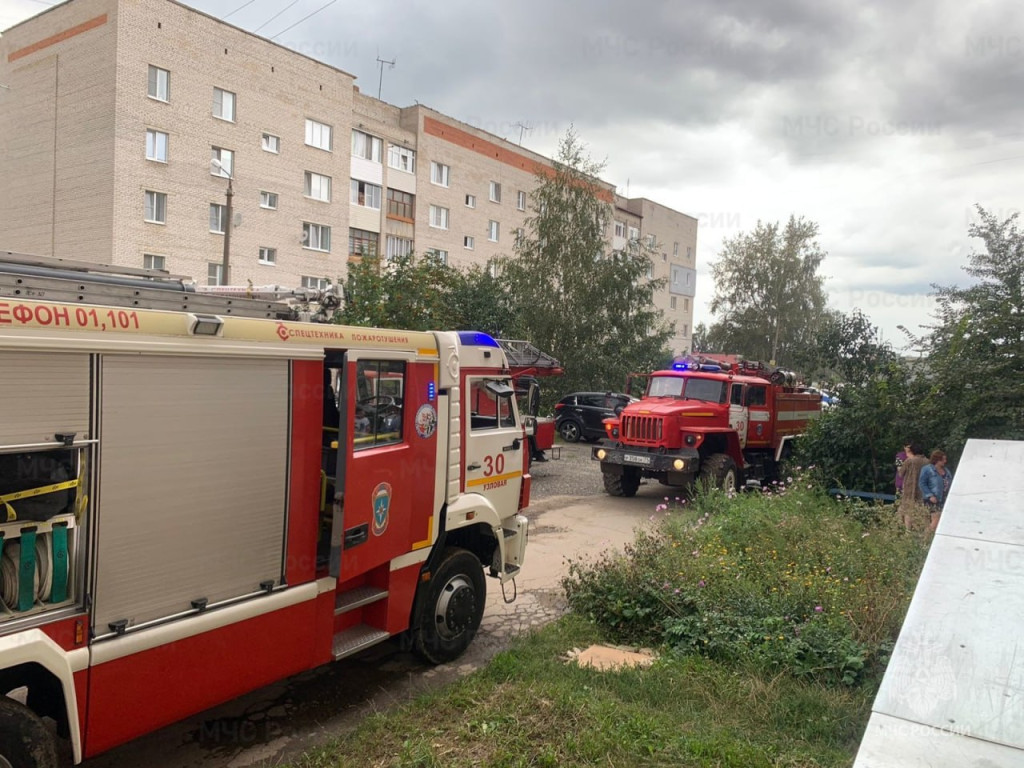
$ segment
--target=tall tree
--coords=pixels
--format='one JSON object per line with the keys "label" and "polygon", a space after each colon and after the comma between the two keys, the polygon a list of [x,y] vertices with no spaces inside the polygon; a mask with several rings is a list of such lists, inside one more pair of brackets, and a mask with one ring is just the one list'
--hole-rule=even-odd
{"label": "tall tree", "polygon": [[708,334],[715,343],[728,347],[725,351],[792,366],[802,350],[812,342],[826,303],[823,279],[817,272],[825,256],[816,240],[819,228],[815,223],[791,216],[784,228],[777,223],[758,222],[752,231],[726,240],[717,262],[711,266],[716,288],[709,310],[719,317]]}
{"label": "tall tree", "polygon": [[650,278],[654,249],[646,243],[632,239],[623,250],[610,252],[606,236],[611,215],[610,197],[596,180],[604,165],[591,161],[575,132],[571,128],[562,140],[552,169],[541,169],[531,199],[531,210],[523,235],[516,240],[513,256],[500,260],[501,276],[508,286],[523,337],[560,360],[567,372],[563,384],[566,390],[590,388],[621,389],[630,370],[647,370],[664,364],[667,358],[666,343],[671,334],[653,303],[653,294],[665,281]]}

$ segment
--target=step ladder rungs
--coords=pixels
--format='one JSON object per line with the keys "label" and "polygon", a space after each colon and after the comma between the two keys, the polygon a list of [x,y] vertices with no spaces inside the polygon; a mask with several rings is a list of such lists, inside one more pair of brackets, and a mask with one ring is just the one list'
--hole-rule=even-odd
{"label": "step ladder rungs", "polygon": [[334,636],[332,648],[333,656],[335,660],[349,656],[379,643],[389,638],[390,634],[386,631],[364,625],[358,625],[338,633]]}
{"label": "step ladder rungs", "polygon": [[386,598],[389,594],[387,590],[370,586],[360,586],[336,596],[334,615],[341,614]]}
{"label": "step ladder rungs", "polygon": [[520,570],[520,566],[515,565],[506,563],[504,566],[504,573],[508,576],[513,576],[517,574]]}

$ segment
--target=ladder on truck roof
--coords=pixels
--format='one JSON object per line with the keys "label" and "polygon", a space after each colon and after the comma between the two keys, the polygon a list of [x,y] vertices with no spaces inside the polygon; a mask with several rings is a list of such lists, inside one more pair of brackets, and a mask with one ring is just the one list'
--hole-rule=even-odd
{"label": "ladder on truck roof", "polygon": [[497,339],[498,343],[505,352],[510,366],[514,373],[528,373],[535,376],[540,375],[562,375],[564,371],[559,361],[550,355],[542,352],[528,341],[520,340]]}
{"label": "ladder on truck roof", "polygon": [[[279,286],[199,286],[190,278],[172,275],[166,271],[110,265],[0,251],[0,297],[189,312],[284,320],[326,321],[341,304],[341,295],[339,286],[330,286],[326,289],[290,288]],[[317,313],[301,309],[294,304],[319,306]]]}

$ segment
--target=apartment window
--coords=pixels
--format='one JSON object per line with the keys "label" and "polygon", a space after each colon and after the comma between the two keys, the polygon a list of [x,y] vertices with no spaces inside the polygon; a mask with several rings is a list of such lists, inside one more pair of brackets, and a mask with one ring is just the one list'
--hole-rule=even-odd
{"label": "apartment window", "polygon": [[689,299],[687,298],[683,298],[683,310],[685,311],[689,311]]}
{"label": "apartment window", "polygon": [[330,239],[331,229],[329,226],[306,222],[303,222],[303,229],[302,240],[304,248],[314,250],[325,252],[330,252]]}
{"label": "apartment window", "polygon": [[501,184],[491,180],[489,188],[489,200],[492,202],[501,203]]}
{"label": "apartment window", "polygon": [[517,244],[523,239],[525,232],[524,228],[520,227],[514,230],[514,239]]}
{"label": "apartment window", "polygon": [[673,257],[678,257],[679,255],[679,243],[674,241],[673,246]]}
{"label": "apartment window", "polygon": [[488,265],[488,269],[489,275],[493,278],[497,278],[499,275],[499,270],[497,262],[492,261]]}
{"label": "apartment window", "polygon": [[269,265],[275,265],[277,252],[275,248],[263,247],[259,247],[259,253],[258,260],[260,264]]}
{"label": "apartment window", "polygon": [[306,171],[304,178],[304,194],[307,197],[325,202],[330,202],[331,196],[331,177],[308,171]]}
{"label": "apartment window", "polygon": [[439,206],[431,205],[429,209],[429,224],[431,227],[448,230],[449,226],[449,209]]}
{"label": "apartment window", "polygon": [[358,130],[352,130],[352,156],[362,158],[377,163],[382,162],[382,153],[383,143],[381,139]]}
{"label": "apartment window", "polygon": [[415,151],[408,148],[396,145],[389,145],[388,154],[388,167],[410,173],[415,173]]}
{"label": "apartment window", "polygon": [[647,276],[650,280],[654,278],[654,266],[653,262],[649,262],[647,269]]}
{"label": "apartment window", "polygon": [[234,151],[214,146],[211,149],[211,175],[229,178],[233,176],[233,159],[234,155]]}
{"label": "apartment window", "polygon": [[381,209],[381,187],[371,183],[355,179],[352,179],[350,201],[353,204],[377,210]]}
{"label": "apartment window", "polygon": [[390,260],[411,255],[413,251],[413,240],[390,235],[386,236],[386,249],[385,247],[386,258]]}
{"label": "apartment window", "polygon": [[208,271],[207,284],[211,286],[216,286],[223,285],[223,264],[220,262],[208,262]]}
{"label": "apartment window", "polygon": [[260,208],[275,210],[278,208],[278,195],[279,194],[267,191],[260,191]]}
{"label": "apartment window", "polygon": [[693,259],[692,258],[692,249],[691,247],[687,247],[687,257],[686,255],[687,260]]}
{"label": "apartment window", "polygon": [[167,133],[151,129],[147,129],[146,134],[146,159],[164,163],[167,163],[168,151],[168,143],[169,137]]}
{"label": "apartment window", "polygon": [[663,262],[667,262],[667,254],[663,252],[662,254],[662,258]]}
{"label": "apartment window", "polygon": [[670,300],[670,309],[675,310],[677,307],[677,297],[671,295]]}
{"label": "apartment window", "polygon": [[491,220],[488,225],[488,239],[493,242],[497,242],[499,239],[499,222]]}
{"label": "apartment window", "polygon": [[626,235],[626,226],[623,222],[615,221],[614,226],[614,233],[616,237],[624,238]]}
{"label": "apartment window", "polygon": [[261,145],[263,150],[269,152],[276,154],[280,153],[280,138],[274,134],[264,133],[262,135]]}
{"label": "apartment window", "polygon": [[166,271],[166,257],[162,255],[148,254],[144,254],[143,261],[143,267],[146,269]]}
{"label": "apartment window", "polygon": [[525,211],[527,202],[527,193],[521,190],[517,192],[517,209],[521,211]]}
{"label": "apartment window", "polygon": [[466,235],[468,236],[464,236],[464,248],[471,250],[475,248],[475,237]]}
{"label": "apartment window", "polygon": [[683,328],[683,336],[685,337],[690,335],[689,332],[689,325],[684,323]]}
{"label": "apartment window", "polygon": [[360,229],[349,228],[349,257],[357,259],[368,256],[371,257],[378,255],[379,247],[379,234],[375,232]]}
{"label": "apartment window", "polygon": [[329,278],[308,276],[300,276],[300,284],[302,288],[306,288],[318,290],[327,290],[330,286],[330,282]]}
{"label": "apartment window", "polygon": [[169,87],[170,71],[149,65],[148,70],[148,93],[149,97],[165,102],[169,102]]}
{"label": "apartment window", "polygon": [[629,240],[635,240],[639,238],[639,232],[638,228],[630,226],[628,229],[628,236]]}
{"label": "apartment window", "polygon": [[307,118],[305,122],[305,144],[317,148],[327,151],[332,151],[332,126]]}
{"label": "apartment window", "polygon": [[450,186],[450,166],[433,161],[431,163],[431,183],[445,187]]}
{"label": "apartment window", "polygon": [[414,217],[414,196],[409,193],[394,189],[388,187],[387,194],[387,216],[412,221]]}
{"label": "apartment window", "polygon": [[653,234],[651,234],[646,237],[648,247],[652,248],[656,248],[656,236]]}
{"label": "apartment window", "polygon": [[465,197],[465,203],[466,207],[471,208],[476,208],[476,196],[468,193]]}
{"label": "apartment window", "polygon": [[209,207],[209,229],[211,233],[224,234],[225,230],[225,226],[226,206],[221,204],[211,203]]}
{"label": "apartment window", "polygon": [[145,193],[145,210],[144,217],[146,222],[164,224],[166,224],[166,209],[167,197],[166,193],[151,191],[147,190]]}
{"label": "apartment window", "polygon": [[235,93],[215,87],[213,95],[213,109],[212,113],[214,117],[228,121],[235,122],[235,113],[236,97]]}
{"label": "apartment window", "polygon": [[435,260],[440,264],[447,264],[449,255],[447,250],[432,248],[427,250],[427,256]]}

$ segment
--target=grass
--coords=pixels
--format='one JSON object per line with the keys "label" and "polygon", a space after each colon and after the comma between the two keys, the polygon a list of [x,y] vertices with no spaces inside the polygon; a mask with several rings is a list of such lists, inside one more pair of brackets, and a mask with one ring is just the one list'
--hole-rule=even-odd
{"label": "grass", "polygon": [[[728,497],[714,492],[689,504],[668,500],[655,511],[664,518],[656,531],[643,535],[623,555],[572,564],[564,584],[574,613],[516,642],[484,669],[393,710],[369,717],[348,735],[303,756],[292,768],[360,767],[425,768],[571,766],[693,766],[703,768],[804,767],[851,766],[890,647],[894,641],[925,553],[922,539],[902,532],[886,513],[854,504],[837,504],[822,496],[812,483],[797,479],[775,492]],[[569,651],[600,641],[651,643],[661,655],[651,668],[600,672],[566,661]]]}

